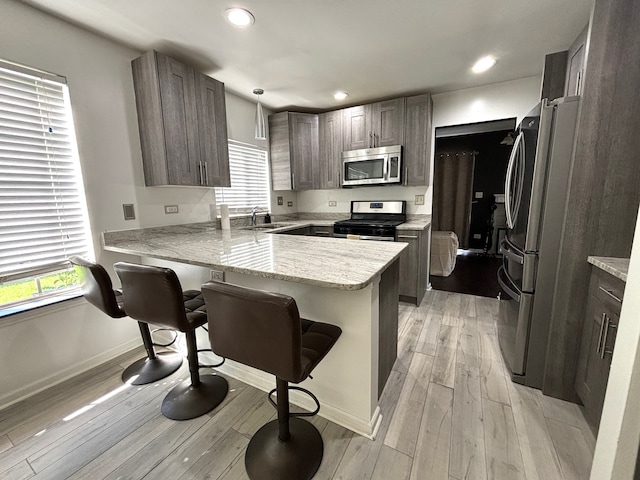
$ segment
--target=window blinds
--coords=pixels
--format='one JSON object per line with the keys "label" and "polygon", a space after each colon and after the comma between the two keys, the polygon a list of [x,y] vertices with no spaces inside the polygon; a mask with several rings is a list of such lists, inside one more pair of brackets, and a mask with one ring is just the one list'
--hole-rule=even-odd
{"label": "window blinds", "polygon": [[266,151],[255,146],[235,141],[229,139],[229,161],[231,188],[215,188],[216,205],[224,203],[229,205],[229,211],[233,213],[246,213],[256,206],[268,211],[270,207],[268,173],[267,155]]}
{"label": "window blinds", "polygon": [[0,280],[7,281],[56,270],[63,267],[70,255],[87,256],[90,252],[90,237],[87,230],[85,201],[77,157],[75,141],[66,85],[36,71],[32,74],[26,73],[24,67],[14,68],[9,64],[0,61]]}

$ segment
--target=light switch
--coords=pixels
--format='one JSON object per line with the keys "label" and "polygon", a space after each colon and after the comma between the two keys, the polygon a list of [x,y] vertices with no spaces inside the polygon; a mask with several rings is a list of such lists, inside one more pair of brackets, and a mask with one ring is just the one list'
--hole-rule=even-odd
{"label": "light switch", "polygon": [[123,208],[124,218],[126,220],[131,220],[135,219],[135,214],[134,205],[132,204],[123,204]]}
{"label": "light switch", "polygon": [[478,199],[482,199],[483,197],[483,192],[475,192],[475,198]]}
{"label": "light switch", "polygon": [[474,234],[473,237],[475,239],[481,239],[482,237],[482,235],[480,234]]}
{"label": "light switch", "polygon": [[287,204],[288,207],[293,207],[293,201],[288,201]]}
{"label": "light switch", "polygon": [[414,200],[415,205],[424,205],[424,195],[415,195],[415,202]]}
{"label": "light switch", "polygon": [[283,198],[282,196],[278,196],[277,199],[277,205],[282,206],[283,204]]}

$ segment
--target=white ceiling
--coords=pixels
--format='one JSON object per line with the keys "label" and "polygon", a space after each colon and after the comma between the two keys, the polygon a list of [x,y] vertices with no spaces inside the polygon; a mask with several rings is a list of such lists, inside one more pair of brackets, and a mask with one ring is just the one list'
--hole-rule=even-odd
{"label": "white ceiling", "polygon": [[[567,49],[587,24],[593,0],[239,0],[22,0],[27,3],[141,51],[154,49],[189,62],[202,71],[225,83],[227,90],[246,98],[252,98],[252,89],[264,88],[263,105],[273,109],[329,109],[383,98],[427,91],[437,93],[532,76],[541,74],[545,54]],[[247,29],[236,29],[224,20],[222,12],[231,5],[249,9],[255,15],[255,24]],[[481,76],[469,71],[474,60],[488,54],[496,56],[499,63]],[[346,101],[338,102],[331,95],[338,90],[346,90],[351,94]]]}

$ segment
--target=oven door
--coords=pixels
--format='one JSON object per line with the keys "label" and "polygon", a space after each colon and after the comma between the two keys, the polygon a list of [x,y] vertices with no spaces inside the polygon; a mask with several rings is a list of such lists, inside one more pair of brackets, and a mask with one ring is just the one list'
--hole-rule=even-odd
{"label": "oven door", "polygon": [[367,226],[346,226],[334,225],[334,238],[342,238],[358,240],[390,241],[395,241],[395,229],[382,227],[378,228]]}
{"label": "oven door", "polygon": [[375,157],[360,158],[344,160],[343,165],[343,179],[342,186],[368,185],[385,183],[388,175],[389,159],[387,154],[383,154]]}
{"label": "oven door", "polygon": [[498,270],[498,281],[502,291],[499,307],[498,334],[499,342],[506,364],[514,375],[524,375],[525,368],[529,329],[532,313],[534,295],[520,290],[510,278],[502,265]]}

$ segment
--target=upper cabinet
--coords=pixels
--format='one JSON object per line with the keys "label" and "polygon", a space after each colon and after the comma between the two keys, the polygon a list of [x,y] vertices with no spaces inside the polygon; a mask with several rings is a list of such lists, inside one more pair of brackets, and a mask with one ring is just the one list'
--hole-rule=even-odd
{"label": "upper cabinet", "polygon": [[270,152],[273,190],[337,189],[341,187],[342,152],[356,149],[403,145],[403,186],[426,186],[430,183],[431,159],[432,102],[430,94],[422,94],[317,114],[282,112],[269,116]]}
{"label": "upper cabinet", "polygon": [[571,46],[568,51],[568,58],[566,70],[566,75],[565,96],[582,95],[583,80],[586,63],[586,44],[588,31],[588,27],[585,28],[577,37]]}
{"label": "upper cabinet", "polygon": [[132,62],[133,75],[146,186],[171,185],[196,186],[230,186],[225,100],[223,84],[174,59],[154,51],[149,51]]}
{"label": "upper cabinet", "polygon": [[283,190],[304,190],[320,188],[319,175],[319,132],[318,115],[301,113],[285,112],[269,115],[270,154],[272,173],[272,187],[274,191]]}
{"label": "upper cabinet", "polygon": [[405,101],[404,97],[365,105],[348,108],[343,110],[344,134],[344,150],[352,150],[402,144],[404,133],[404,121]]}
{"label": "upper cabinet", "polygon": [[341,157],[343,149],[343,118],[342,111],[338,110],[324,113],[319,115],[319,141],[320,189],[333,189],[340,188]]}
{"label": "upper cabinet", "polygon": [[429,93],[406,98],[405,111],[405,134],[403,147],[404,177],[403,184],[409,186],[425,186],[430,184],[431,164],[432,101]]}

